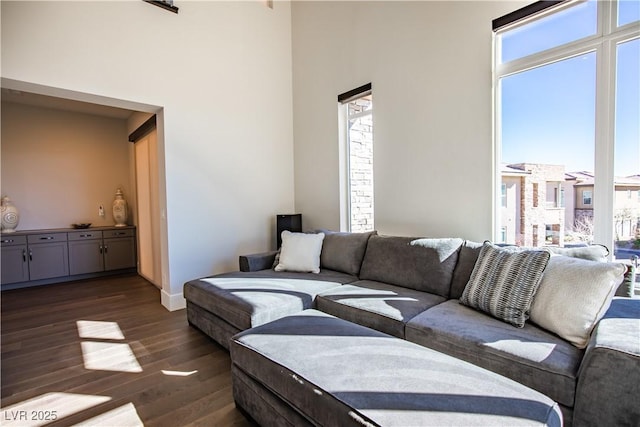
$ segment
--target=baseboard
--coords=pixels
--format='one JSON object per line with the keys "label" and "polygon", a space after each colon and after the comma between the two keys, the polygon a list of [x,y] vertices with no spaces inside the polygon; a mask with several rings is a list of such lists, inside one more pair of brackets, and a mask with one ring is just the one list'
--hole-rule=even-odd
{"label": "baseboard", "polygon": [[161,304],[170,311],[174,311],[186,308],[186,301],[184,298],[182,293],[174,294],[169,294],[163,289],[161,292]]}

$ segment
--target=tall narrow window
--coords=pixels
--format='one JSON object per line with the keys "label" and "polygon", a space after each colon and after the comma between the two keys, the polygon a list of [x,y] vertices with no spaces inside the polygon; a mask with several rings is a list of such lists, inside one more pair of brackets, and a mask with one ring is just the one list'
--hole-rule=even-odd
{"label": "tall narrow window", "polygon": [[349,231],[356,232],[370,231],[374,229],[374,201],[373,138],[373,100],[371,88],[371,83],[341,95],[337,98],[341,105],[340,111],[344,116],[342,121],[345,125],[343,130],[345,142],[343,153],[346,159],[345,165],[346,189],[346,205],[347,227]]}
{"label": "tall narrow window", "polygon": [[[629,238],[638,227],[633,204],[626,199],[624,206],[615,207],[619,191],[640,189],[640,152],[638,118],[640,108],[639,71],[640,11],[636,2],[587,0],[583,1],[539,1],[494,21],[495,41],[494,69],[496,141],[496,177],[498,183],[508,182],[516,170],[521,176],[517,190],[519,211],[502,210],[497,187],[495,204],[497,215],[516,218],[515,241],[525,246],[549,244],[558,245],[597,242],[612,248],[616,218],[624,212],[625,226],[618,227],[620,237]],[[496,239],[502,238],[501,228],[505,223],[504,218],[495,217]],[[610,161],[615,152],[615,165]]]}

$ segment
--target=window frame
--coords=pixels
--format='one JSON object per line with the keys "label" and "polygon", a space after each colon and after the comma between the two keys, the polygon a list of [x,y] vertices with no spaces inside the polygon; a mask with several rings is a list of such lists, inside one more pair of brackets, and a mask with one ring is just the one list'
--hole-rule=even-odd
{"label": "window frame", "polygon": [[618,1],[597,1],[597,30],[596,34],[562,45],[504,63],[499,63],[500,53],[499,34],[578,4],[586,0],[574,0],[559,2],[496,29],[494,20],[492,64],[493,62],[493,113],[494,183],[493,188],[494,216],[492,236],[499,238],[501,223],[501,209],[500,195],[502,147],[501,132],[501,78],[592,52],[596,53],[596,77],[594,167],[594,173],[598,177],[594,185],[592,204],[594,215],[594,242],[614,248],[614,208],[615,191],[614,186],[615,119],[616,62],[618,45],[640,37],[638,21],[617,27]]}
{"label": "window frame", "polygon": [[338,115],[339,137],[339,175],[340,187],[339,192],[340,196],[340,231],[352,232],[351,180],[349,121],[365,116],[371,115],[373,122],[373,104],[371,109],[350,115],[349,108],[350,103],[364,97],[373,95],[372,84],[367,82],[367,84],[338,95]]}

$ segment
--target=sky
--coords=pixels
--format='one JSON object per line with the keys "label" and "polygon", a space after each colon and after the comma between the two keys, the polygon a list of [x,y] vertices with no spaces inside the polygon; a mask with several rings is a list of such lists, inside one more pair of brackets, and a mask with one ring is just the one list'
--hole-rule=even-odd
{"label": "sky", "polygon": [[[582,55],[505,77],[501,79],[502,113],[502,161],[506,163],[528,162],[566,165],[566,171],[594,171],[596,72],[596,52],[589,52]],[[640,39],[635,39],[618,45],[616,58],[615,175],[622,176],[640,174]],[[588,36],[596,33],[596,1],[590,1],[504,34],[502,38],[502,60],[505,62]],[[640,20],[640,1],[622,1],[618,20],[620,24]]]}

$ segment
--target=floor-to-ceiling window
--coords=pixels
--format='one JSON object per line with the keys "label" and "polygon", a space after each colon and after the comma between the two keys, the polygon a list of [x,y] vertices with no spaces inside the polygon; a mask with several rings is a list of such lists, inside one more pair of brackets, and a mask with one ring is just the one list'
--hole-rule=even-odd
{"label": "floor-to-ceiling window", "polygon": [[[496,240],[523,245],[567,245],[597,242],[620,249],[619,257],[627,257],[621,249],[633,246],[640,235],[640,203],[627,192],[640,190],[640,69],[640,1],[590,1],[539,2],[494,21],[495,38],[494,63],[496,159]],[[510,213],[504,201],[513,199]],[[505,195],[505,185],[513,195]]]}

